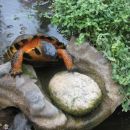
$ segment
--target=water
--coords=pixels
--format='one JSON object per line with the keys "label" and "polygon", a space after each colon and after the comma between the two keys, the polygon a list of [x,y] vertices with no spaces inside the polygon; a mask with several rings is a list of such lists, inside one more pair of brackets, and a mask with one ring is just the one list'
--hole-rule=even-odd
{"label": "water", "polygon": [[[57,37],[58,39],[66,44],[67,44],[67,40],[58,32],[57,28],[51,25],[49,20],[47,19],[42,20],[42,25],[40,19],[38,19],[37,14],[36,5],[39,4],[39,9],[41,9],[43,13],[49,10],[48,7],[50,4],[50,2],[41,0],[38,4],[36,0],[0,0],[0,54],[1,54],[5,51],[5,47],[6,49],[16,37],[22,34],[35,34],[39,32],[41,33],[45,33],[49,35]],[[126,113],[121,111],[121,108],[119,108],[114,112],[115,113],[111,116],[105,121],[94,129],[92,130],[130,130],[130,112],[128,112]],[[7,116],[7,119],[3,119],[6,120],[9,118]]]}
{"label": "water", "polygon": [[13,42],[16,37],[22,34],[32,34],[43,33],[48,34],[48,35],[57,37],[60,41],[63,41],[66,45],[67,41],[58,31],[57,28],[51,25],[49,20],[43,20],[42,25],[41,22],[37,16],[38,16],[36,8],[35,9],[36,5],[39,5],[40,8],[45,9],[43,13],[47,10],[48,5],[50,4],[49,1],[41,2],[40,1],[38,2],[35,0],[0,0],[0,54],[1,54],[3,49],[4,51],[7,45],[8,47]]}
{"label": "water", "polygon": [[120,107],[118,108],[117,108],[115,112],[107,119],[105,121],[95,128],[92,130],[130,130],[130,112],[125,113],[127,112],[122,112],[122,108]]}

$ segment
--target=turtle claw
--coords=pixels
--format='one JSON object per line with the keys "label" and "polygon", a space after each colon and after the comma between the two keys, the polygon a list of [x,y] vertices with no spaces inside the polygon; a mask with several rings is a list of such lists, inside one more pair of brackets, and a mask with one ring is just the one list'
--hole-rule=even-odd
{"label": "turtle claw", "polygon": [[17,71],[15,70],[11,70],[10,73],[13,78],[16,78],[14,77],[19,76],[20,77],[22,73],[22,70],[17,70]]}

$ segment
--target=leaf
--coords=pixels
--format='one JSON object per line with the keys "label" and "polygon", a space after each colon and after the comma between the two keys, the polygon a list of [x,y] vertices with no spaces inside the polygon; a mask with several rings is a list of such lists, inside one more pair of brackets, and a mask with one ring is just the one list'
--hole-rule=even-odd
{"label": "leaf", "polygon": [[[130,46],[130,12],[130,0],[108,0],[104,2],[104,0],[54,0],[53,6],[53,10],[54,14],[51,18],[52,23],[56,25],[62,30],[61,32],[65,35],[70,36],[73,34],[79,35],[79,36],[76,41],[77,41],[76,44],[80,45],[86,41],[84,40],[90,40],[92,44],[96,45],[96,46],[98,50],[103,52],[105,57],[109,60],[112,65],[112,76],[114,80],[118,83],[122,85],[122,92],[123,90],[126,97],[123,103],[122,104],[123,110],[127,111],[128,110],[130,109],[130,96],[128,97],[130,93],[129,89],[128,89],[124,91],[124,88],[130,88]],[[38,14],[41,15],[43,14]]]}

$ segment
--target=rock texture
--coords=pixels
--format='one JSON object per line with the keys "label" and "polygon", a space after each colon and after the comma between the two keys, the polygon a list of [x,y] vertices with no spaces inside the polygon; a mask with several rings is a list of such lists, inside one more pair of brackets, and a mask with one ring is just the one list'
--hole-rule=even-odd
{"label": "rock texture", "polygon": [[[2,65],[0,65],[0,106],[1,109],[6,108],[12,106],[18,108],[23,111],[24,114],[32,121],[37,125],[43,128],[49,129],[56,128],[62,126],[66,123],[66,116],[61,112],[50,102],[46,96],[40,89],[38,85],[38,81],[34,72],[31,66],[27,66],[27,70],[30,72],[28,76],[28,74],[24,74],[19,77],[13,78],[9,75],[10,66],[10,62],[7,63]],[[31,73],[31,77],[30,79],[30,75]]]}
{"label": "rock texture", "polygon": [[84,115],[86,116],[76,117],[72,116],[65,113],[61,112],[60,107],[53,105],[48,98],[45,83],[48,87],[46,74],[51,76],[50,77],[49,81],[53,75],[52,71],[46,70],[41,72],[40,78],[42,85],[45,89],[41,89],[40,85],[34,72],[32,67],[28,66],[23,70],[28,70],[27,75],[26,72],[20,77],[13,78],[9,74],[10,66],[10,62],[0,65],[0,105],[1,109],[6,108],[12,106],[19,108],[37,127],[43,130],[52,129],[68,130],[69,129],[73,130],[78,129],[88,130],[91,129],[100,123],[113,113],[116,108],[122,102],[122,97],[119,91],[120,87],[112,80],[111,75],[111,67],[109,63],[105,59],[97,50],[88,43],[84,43],[82,46],[78,46],[74,43],[74,39],[72,39],[68,47],[68,50],[74,58],[74,62],[76,67],[78,67],[79,71],[84,74],[89,76],[96,81],[102,92],[103,99],[100,105],[94,110],[89,114]]}
{"label": "rock texture", "polygon": [[20,113],[16,115],[14,119],[13,123],[9,129],[7,130],[31,130],[31,124],[28,120],[24,115],[25,114]]}
{"label": "rock texture", "polygon": [[[58,107],[54,105],[50,102],[49,97],[45,88],[48,86],[48,82],[51,78],[54,73],[52,72],[50,68],[47,70],[42,70],[39,78],[41,81],[43,87],[41,88],[37,78],[32,68],[28,66],[26,70],[29,70],[31,72],[31,76],[27,74],[25,74],[20,77],[15,78],[11,78],[9,74],[10,66],[9,62],[0,66],[0,109],[7,108],[13,106],[20,109],[35,125],[43,130],[53,129],[66,130],[72,129],[70,130],[80,129],[87,130],[91,129],[100,123],[113,113],[113,112],[122,101],[122,97],[119,92],[120,86],[115,83],[112,79],[111,70],[111,66],[103,56],[93,47],[89,43],[85,43],[79,46],[75,44],[74,38],[73,38],[68,46],[68,50],[74,58],[75,66],[77,66],[79,70],[82,73],[91,77],[96,81],[101,90],[103,95],[103,99],[100,105],[94,111],[89,114],[87,114],[83,117],[77,117],[79,118],[74,117],[62,112]],[[46,20],[43,20],[43,30],[39,24],[40,22],[36,20],[36,11],[33,11],[30,5],[26,4],[26,2],[17,0],[8,1],[4,0],[0,2],[0,12],[1,12],[0,16],[1,20],[0,33],[0,44],[3,51],[5,50],[5,46],[10,45],[16,37],[22,34],[33,34],[39,32],[45,32],[49,34],[58,37],[62,36],[56,33],[56,29],[52,28],[51,29],[51,25],[47,25]],[[63,37],[62,37],[60,41],[63,41]],[[31,15],[31,18],[27,17]]]}
{"label": "rock texture", "polygon": [[70,129],[77,128],[88,130],[93,128],[94,127],[99,124],[113,113],[117,107],[121,104],[123,98],[119,90],[120,90],[120,86],[113,81],[112,78],[111,67],[110,63],[106,60],[100,52],[99,52],[92,46],[87,42],[81,45],[80,46],[75,44],[75,37],[72,37],[68,46],[68,50],[70,54],[74,57],[74,61],[75,65],[79,70],[81,72],[91,77],[96,81],[99,86],[101,90],[103,95],[103,99],[101,105],[94,111],[90,114],[85,116],[86,117],[77,118],[69,117],[68,120],[66,127],[66,128]]}
{"label": "rock texture", "polygon": [[[93,128],[102,122],[112,114],[115,110],[121,103],[123,98],[119,90],[120,90],[120,86],[113,81],[112,78],[111,67],[110,63],[106,60],[100,52],[99,52],[92,46],[87,42],[81,45],[80,46],[75,44],[75,39],[76,38],[72,37],[67,49],[69,52],[74,58],[74,63],[77,68],[78,68],[79,72],[83,73],[83,74],[87,75],[93,79],[97,83],[101,90],[102,91],[103,99],[100,105],[92,112],[82,117],[83,116],[76,118],[78,117],[71,116],[67,114],[66,113],[67,121],[67,122],[64,128],[64,130],[74,130],[76,129],[89,130]],[[51,79],[52,76],[49,75],[54,75],[54,71],[51,69],[47,69],[49,70],[43,70],[43,72],[40,72],[39,77],[39,78],[42,82],[42,86],[47,89],[48,83],[48,77]],[[57,73],[59,71],[58,69]],[[44,83],[47,82],[46,84]]]}
{"label": "rock texture", "polygon": [[68,114],[79,116],[87,114],[87,113],[92,111],[94,108],[98,106],[101,101],[102,95],[101,91],[96,82],[91,78],[87,76],[76,72],[72,73],[70,73],[65,71],[55,74],[52,78],[49,84],[50,96],[51,96],[53,101],[63,110],[66,112],[70,113]]}

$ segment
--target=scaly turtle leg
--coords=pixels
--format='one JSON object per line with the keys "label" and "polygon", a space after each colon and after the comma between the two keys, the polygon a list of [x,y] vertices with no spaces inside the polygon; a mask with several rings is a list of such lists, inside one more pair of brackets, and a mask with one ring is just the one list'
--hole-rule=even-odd
{"label": "scaly turtle leg", "polygon": [[22,73],[22,69],[23,55],[23,51],[22,50],[18,50],[14,55],[11,61],[11,71],[10,72],[11,76],[15,77],[16,75],[20,75]]}
{"label": "scaly turtle leg", "polygon": [[59,58],[62,58],[66,67],[68,71],[72,71],[74,69],[74,65],[72,59],[72,58],[65,49],[57,49],[57,53]]}

